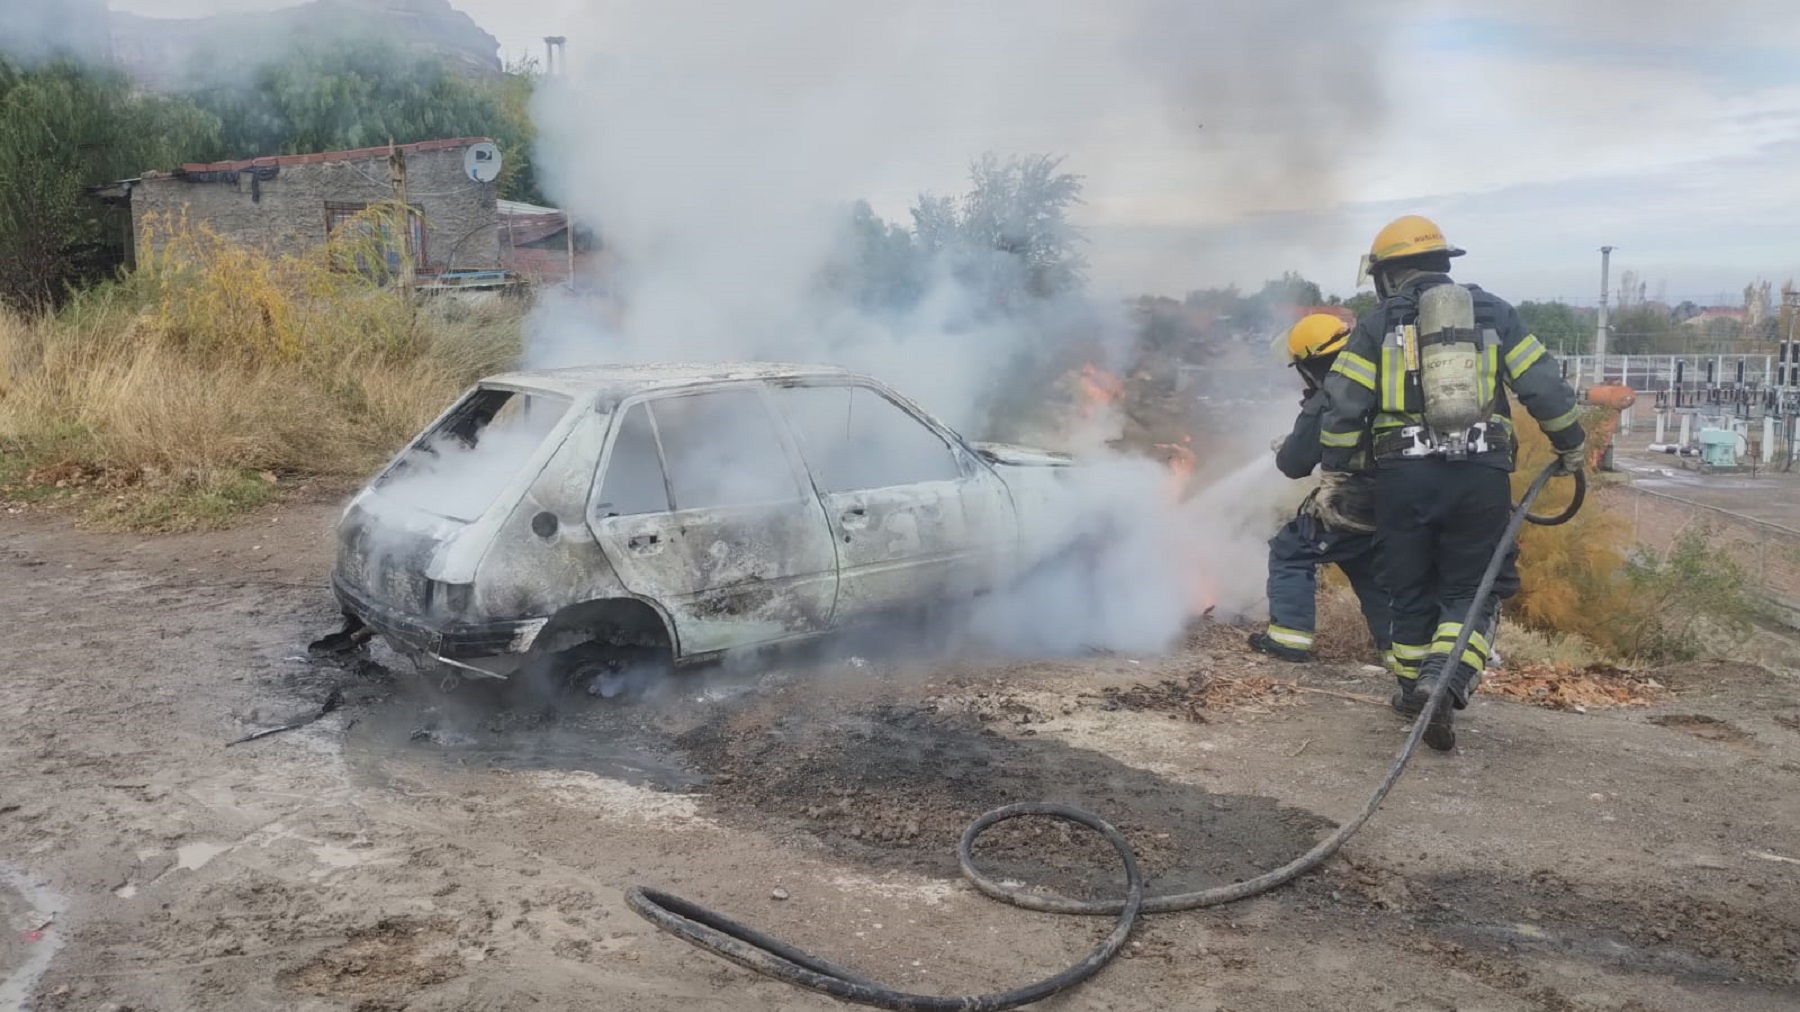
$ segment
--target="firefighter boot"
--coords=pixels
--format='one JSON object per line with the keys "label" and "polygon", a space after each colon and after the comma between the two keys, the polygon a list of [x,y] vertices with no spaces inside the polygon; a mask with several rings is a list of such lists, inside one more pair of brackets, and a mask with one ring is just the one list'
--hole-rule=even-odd
{"label": "firefighter boot", "polygon": [[1410,718],[1415,718],[1422,711],[1429,691],[1420,691],[1419,678],[1395,675],[1399,690],[1392,696],[1390,702],[1392,707],[1397,713]]}
{"label": "firefighter boot", "polygon": [[1298,663],[1310,662],[1312,658],[1310,651],[1284,645],[1276,641],[1266,632],[1257,632],[1248,636],[1248,644],[1254,650],[1287,661]]}
{"label": "firefighter boot", "polygon": [[1435,750],[1448,751],[1455,747],[1454,711],[1465,709],[1480,674],[1468,664],[1457,664],[1447,675],[1444,670],[1450,667],[1448,655],[1434,654],[1422,664],[1418,688],[1421,694],[1421,703],[1433,692],[1440,680],[1448,679],[1449,683],[1445,688],[1445,697],[1432,714],[1424,736],[1425,742]]}

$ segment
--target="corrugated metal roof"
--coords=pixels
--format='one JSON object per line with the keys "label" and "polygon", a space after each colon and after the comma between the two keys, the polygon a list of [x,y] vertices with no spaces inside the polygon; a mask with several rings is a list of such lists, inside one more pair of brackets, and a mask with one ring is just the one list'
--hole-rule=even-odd
{"label": "corrugated metal roof", "polygon": [[[370,159],[386,157],[391,148],[384,146],[341,151],[271,156],[227,162],[183,164],[178,171],[184,173],[242,171],[258,167],[281,166]],[[482,143],[493,143],[491,139],[479,137],[434,140],[395,145],[398,150],[408,153],[436,151],[468,147]]]}
{"label": "corrugated metal roof", "polygon": [[561,209],[521,202],[501,199],[496,201],[497,212],[504,215],[562,215],[566,213]]}

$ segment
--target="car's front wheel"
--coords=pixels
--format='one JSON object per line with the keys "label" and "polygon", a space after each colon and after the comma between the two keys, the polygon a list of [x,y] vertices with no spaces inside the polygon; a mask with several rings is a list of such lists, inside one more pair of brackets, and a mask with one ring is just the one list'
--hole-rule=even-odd
{"label": "car's front wheel", "polygon": [[534,656],[521,666],[517,678],[527,691],[557,695],[578,692],[609,700],[628,700],[646,695],[668,676],[673,666],[669,651],[661,647],[627,646],[588,641],[556,652]]}

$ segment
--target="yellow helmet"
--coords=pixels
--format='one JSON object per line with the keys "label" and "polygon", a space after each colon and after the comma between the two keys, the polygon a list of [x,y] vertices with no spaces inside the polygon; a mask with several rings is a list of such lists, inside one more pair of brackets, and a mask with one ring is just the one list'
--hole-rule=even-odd
{"label": "yellow helmet", "polygon": [[1380,230],[1372,242],[1369,253],[1363,257],[1359,268],[1358,287],[1384,262],[1436,252],[1452,257],[1464,255],[1465,251],[1448,243],[1438,225],[1429,219],[1418,215],[1405,215],[1394,220]]}
{"label": "yellow helmet", "polygon": [[1316,313],[1305,316],[1290,329],[1286,336],[1286,351],[1290,361],[1299,362],[1336,354],[1347,344],[1352,327],[1337,316],[1324,313]]}

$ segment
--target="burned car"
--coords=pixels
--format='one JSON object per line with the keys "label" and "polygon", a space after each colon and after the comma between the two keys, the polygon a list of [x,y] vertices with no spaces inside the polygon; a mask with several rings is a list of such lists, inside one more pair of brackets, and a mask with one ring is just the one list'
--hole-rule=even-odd
{"label": "burned car", "polygon": [[1005,583],[1041,551],[1032,542],[1034,512],[1054,509],[1059,474],[1071,463],[1065,455],[965,440],[913,403],[869,376],[809,365],[658,365],[577,368],[504,374],[480,382],[430,425],[352,500],[340,521],[333,589],[348,624],[327,645],[339,648],[376,636],[430,670],[458,677],[508,678],[528,665],[594,684],[635,664],[672,665],[716,657],[729,651],[815,637],[931,603],[967,600]]}

